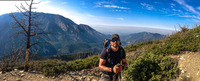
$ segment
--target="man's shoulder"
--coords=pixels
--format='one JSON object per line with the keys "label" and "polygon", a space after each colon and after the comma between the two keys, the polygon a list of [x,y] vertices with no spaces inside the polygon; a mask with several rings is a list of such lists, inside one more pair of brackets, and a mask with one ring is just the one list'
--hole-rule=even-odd
{"label": "man's shoulder", "polygon": [[124,51],[124,48],[121,46],[119,46],[121,51]]}
{"label": "man's shoulder", "polygon": [[100,58],[105,59],[106,58],[106,54],[107,48],[103,48],[102,52],[101,53]]}

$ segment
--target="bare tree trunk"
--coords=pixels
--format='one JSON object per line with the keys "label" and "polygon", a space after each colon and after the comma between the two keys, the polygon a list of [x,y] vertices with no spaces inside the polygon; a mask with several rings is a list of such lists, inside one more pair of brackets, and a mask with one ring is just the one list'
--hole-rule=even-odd
{"label": "bare tree trunk", "polygon": [[26,56],[25,60],[26,58],[24,69],[24,71],[28,71],[28,67],[29,57],[29,48],[27,48],[26,51]]}
{"label": "bare tree trunk", "polygon": [[29,59],[29,55],[30,51],[29,53],[30,45],[30,36],[31,32],[30,34],[31,30],[31,19],[32,15],[31,17],[32,10],[31,12],[32,6],[32,4],[33,0],[31,0],[31,3],[29,7],[29,19],[28,23],[29,21],[28,25],[28,29],[27,40],[27,44],[26,55],[26,59],[25,64],[24,71],[28,71],[28,65]]}

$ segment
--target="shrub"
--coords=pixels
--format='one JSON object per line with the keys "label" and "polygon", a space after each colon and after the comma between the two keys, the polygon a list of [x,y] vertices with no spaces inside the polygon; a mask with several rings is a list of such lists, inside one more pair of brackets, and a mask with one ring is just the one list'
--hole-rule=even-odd
{"label": "shrub", "polygon": [[125,74],[125,79],[129,81],[145,81],[149,80],[151,81],[156,80],[154,81],[163,80],[167,80],[174,79],[178,74],[177,75],[178,70],[177,65],[176,66],[175,61],[168,57],[165,57],[161,55],[157,55],[150,53],[151,54],[146,54],[140,58],[139,58],[132,64],[131,64],[125,72],[126,76]]}
{"label": "shrub", "polygon": [[49,60],[39,61],[34,61],[30,62],[29,67],[29,71],[36,71],[41,72],[46,76],[56,76],[60,74],[61,73],[63,73],[67,71],[68,66],[66,62],[64,61],[59,60],[55,59],[52,60],[48,59]]}
{"label": "shrub", "polygon": [[69,68],[68,66],[68,70],[79,70],[83,69],[90,68],[98,66],[100,56],[99,58],[99,55],[95,55],[90,57],[89,57],[85,59],[80,59],[73,61],[69,61],[68,64]]}
{"label": "shrub", "polygon": [[99,55],[94,55],[85,59],[80,59],[73,61],[68,61],[68,62],[55,59],[51,59],[42,61],[34,61],[30,62],[29,66],[29,68],[30,66],[29,71],[36,71],[41,72],[46,76],[56,76],[67,71],[71,71],[80,70],[88,68],[96,67],[98,65],[99,61]]}

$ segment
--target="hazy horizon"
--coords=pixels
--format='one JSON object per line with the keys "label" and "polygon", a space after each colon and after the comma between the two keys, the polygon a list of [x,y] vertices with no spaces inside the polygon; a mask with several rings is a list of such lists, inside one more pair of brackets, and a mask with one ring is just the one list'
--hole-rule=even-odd
{"label": "hazy horizon", "polygon": [[156,28],[140,27],[136,27],[124,26],[109,26],[100,25],[96,26],[91,26],[92,28],[104,34],[108,34],[106,35],[111,34],[117,33],[121,35],[127,35],[135,33],[143,32],[158,33],[164,35],[169,35],[175,32],[177,30],[173,29],[175,30],[162,29]]}

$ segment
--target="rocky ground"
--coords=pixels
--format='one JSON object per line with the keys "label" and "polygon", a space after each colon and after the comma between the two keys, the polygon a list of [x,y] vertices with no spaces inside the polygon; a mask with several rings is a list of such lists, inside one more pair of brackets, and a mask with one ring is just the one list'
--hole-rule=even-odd
{"label": "rocky ground", "polygon": [[98,81],[100,77],[100,70],[98,68],[94,68],[92,69],[86,69],[79,71],[71,71],[60,75],[56,77],[46,77],[40,73],[32,72],[26,72],[15,69],[14,71],[4,73],[0,73],[0,81]]}

